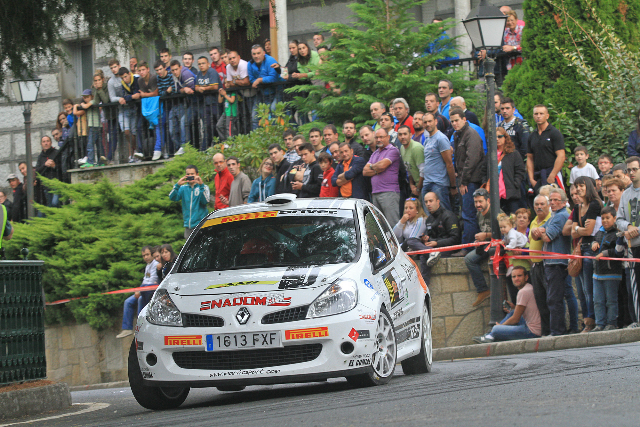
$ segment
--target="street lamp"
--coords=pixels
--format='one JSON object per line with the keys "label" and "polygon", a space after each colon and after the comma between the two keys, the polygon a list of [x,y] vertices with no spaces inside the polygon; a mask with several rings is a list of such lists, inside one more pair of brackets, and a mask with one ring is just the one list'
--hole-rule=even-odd
{"label": "street lamp", "polygon": [[[486,110],[488,115],[494,111],[495,79],[494,71],[495,62],[487,53],[492,49],[501,48],[506,22],[506,18],[497,6],[488,5],[486,0],[481,0],[477,8],[469,13],[466,19],[462,21],[475,48],[488,50],[484,60],[485,82],[487,93]],[[488,127],[487,132],[490,178],[490,206],[492,230],[492,240],[500,240],[500,233],[497,218],[500,209],[498,161],[497,156],[497,144],[495,124],[494,120],[488,120]],[[490,286],[491,294],[490,301],[491,311],[490,324],[494,325],[503,318],[502,305],[502,287],[500,277],[490,267]]]}
{"label": "street lamp", "polygon": [[34,215],[33,203],[34,197],[34,190],[33,185],[34,179],[34,175],[32,163],[31,140],[31,105],[36,101],[41,81],[41,79],[36,78],[16,79],[10,82],[11,87],[17,102],[24,104],[24,111],[23,111],[25,127],[26,160],[27,168],[27,174],[26,178],[27,182],[27,215],[30,220]]}

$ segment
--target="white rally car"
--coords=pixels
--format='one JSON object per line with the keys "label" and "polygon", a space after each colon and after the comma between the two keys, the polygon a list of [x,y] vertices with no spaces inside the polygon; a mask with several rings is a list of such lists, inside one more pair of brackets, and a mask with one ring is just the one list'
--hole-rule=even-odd
{"label": "white rally car", "polygon": [[141,405],[152,410],[178,407],[186,398],[190,387],[215,387],[223,391],[238,391],[248,385],[319,381],[342,376],[355,385],[377,385],[389,381],[399,360],[405,374],[429,372],[432,364],[431,301],[429,292],[414,262],[403,252],[385,218],[371,203],[355,199],[296,199],[295,195],[281,194],[270,197],[264,202],[216,211],[204,219],[188,240],[169,273],[139,316],[129,357],[129,381],[134,396]]}

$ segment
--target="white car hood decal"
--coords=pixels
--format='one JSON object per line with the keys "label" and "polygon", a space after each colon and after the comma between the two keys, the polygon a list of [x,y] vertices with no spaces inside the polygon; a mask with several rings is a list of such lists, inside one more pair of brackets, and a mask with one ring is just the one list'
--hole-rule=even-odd
{"label": "white car hood decal", "polygon": [[166,278],[162,285],[169,293],[182,296],[227,294],[232,293],[243,293],[294,290],[300,288],[313,288],[327,285],[332,281],[343,275],[352,264],[344,264],[319,265],[297,267],[280,267],[223,271],[219,272],[187,273],[175,273]]}

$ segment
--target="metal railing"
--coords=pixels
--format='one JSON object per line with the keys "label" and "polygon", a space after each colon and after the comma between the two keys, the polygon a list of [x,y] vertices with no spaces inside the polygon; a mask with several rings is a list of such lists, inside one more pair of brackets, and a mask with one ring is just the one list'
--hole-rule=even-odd
{"label": "metal railing", "polygon": [[[294,85],[288,82],[283,82],[271,85],[260,85],[257,91],[250,88],[227,89],[227,93],[236,95],[236,104],[237,116],[229,121],[224,115],[224,103],[218,103],[218,91],[213,91],[205,95],[200,93],[167,95],[159,97],[159,106],[154,112],[146,113],[145,101],[134,100],[124,105],[117,103],[100,104],[101,114],[100,127],[88,128],[86,119],[76,117],[67,137],[58,153],[58,159],[62,167],[62,179],[66,179],[67,170],[79,167],[78,160],[86,156],[92,144],[95,164],[120,164],[127,163],[134,151],[143,154],[144,160],[151,160],[154,151],[161,151],[161,158],[167,158],[174,155],[178,148],[187,143],[203,151],[212,146],[215,137],[223,143],[230,135],[247,134],[258,124],[252,113],[256,103],[271,103],[274,94],[276,101],[284,101],[284,88]],[[258,93],[254,96],[243,96],[251,92]]]}
{"label": "metal railing", "polygon": [[44,331],[44,295],[41,281],[43,261],[0,261],[0,385],[31,380],[46,378],[45,340]]}

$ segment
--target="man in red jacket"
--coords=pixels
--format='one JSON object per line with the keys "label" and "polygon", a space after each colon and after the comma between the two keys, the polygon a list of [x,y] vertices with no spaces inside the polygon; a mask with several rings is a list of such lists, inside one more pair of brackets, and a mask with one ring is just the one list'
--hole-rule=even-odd
{"label": "man in red jacket", "polygon": [[234,179],[233,175],[229,172],[224,155],[222,153],[218,153],[213,156],[214,166],[217,172],[214,178],[215,186],[215,204],[214,206],[216,210],[229,207],[229,198],[231,185]]}

